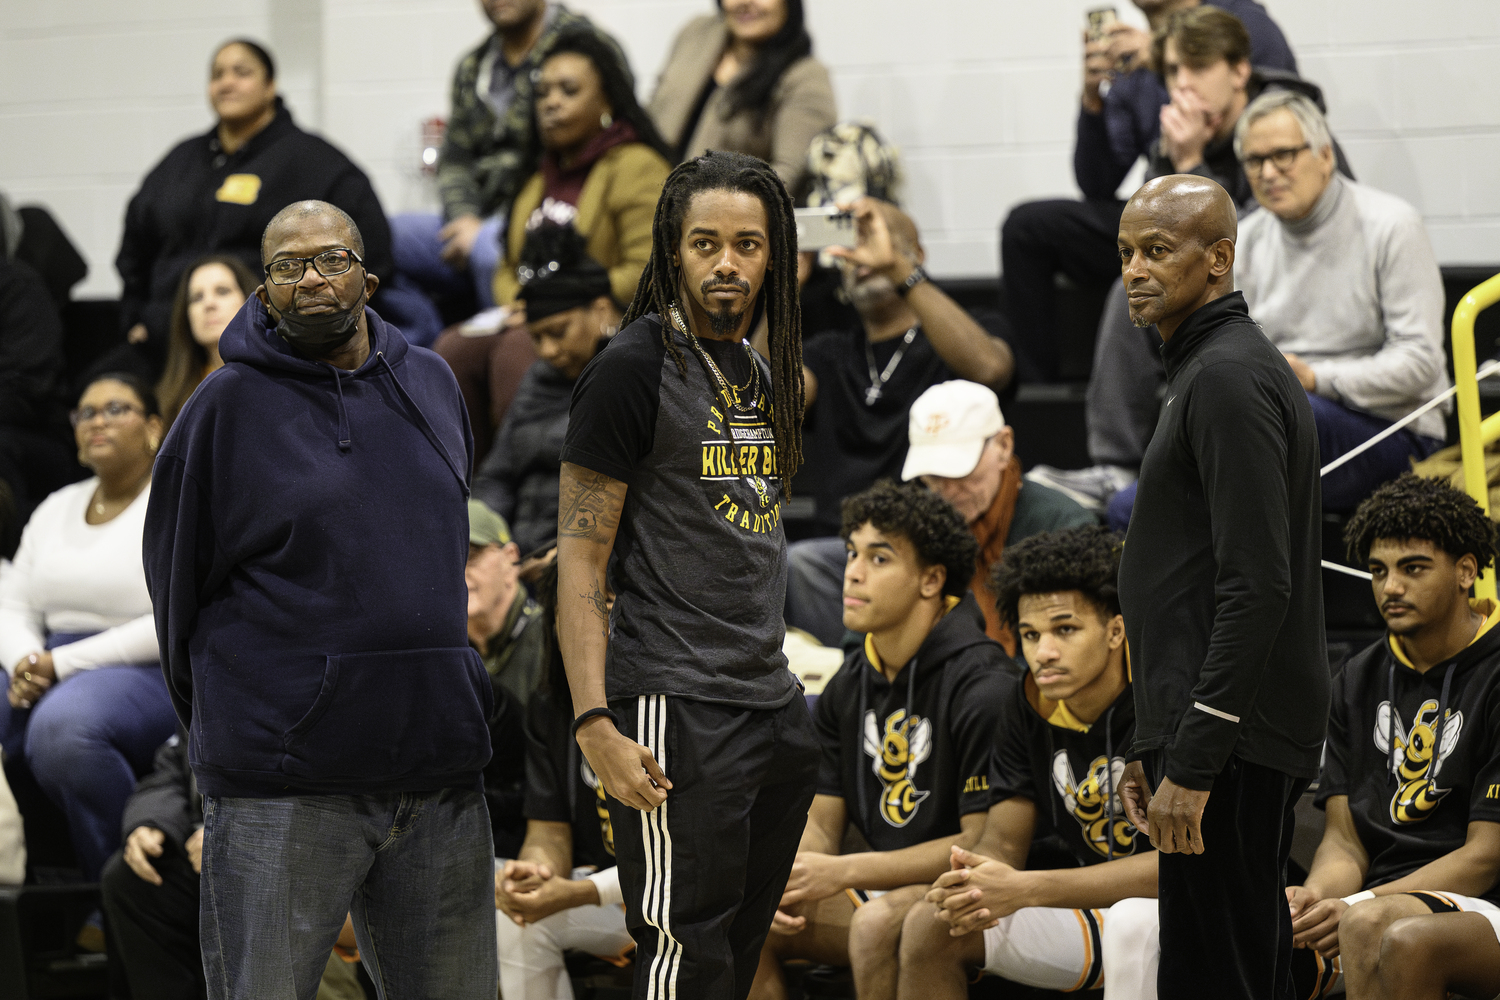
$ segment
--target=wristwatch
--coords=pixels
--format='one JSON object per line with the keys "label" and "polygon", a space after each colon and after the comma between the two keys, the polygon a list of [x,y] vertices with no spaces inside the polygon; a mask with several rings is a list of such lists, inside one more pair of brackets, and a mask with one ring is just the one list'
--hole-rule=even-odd
{"label": "wristwatch", "polygon": [[904,297],[917,285],[928,280],[930,275],[918,264],[913,269],[905,281],[896,287],[897,293]]}

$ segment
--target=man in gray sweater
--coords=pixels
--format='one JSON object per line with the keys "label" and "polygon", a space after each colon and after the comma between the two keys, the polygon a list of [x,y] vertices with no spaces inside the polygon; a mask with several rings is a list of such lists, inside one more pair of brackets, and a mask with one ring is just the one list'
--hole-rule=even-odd
{"label": "man in gray sweater", "polygon": [[[1294,91],[1268,91],[1247,106],[1235,131],[1235,147],[1260,207],[1240,221],[1235,274],[1251,315],[1288,359],[1313,408],[1324,466],[1405,416],[1449,386],[1442,340],[1444,296],[1440,271],[1418,211],[1402,200],[1339,175],[1334,146],[1324,117],[1312,100]],[[1424,458],[1443,444],[1444,416],[1436,408],[1322,478],[1323,508],[1349,512],[1379,485],[1409,468],[1408,457]],[[1140,442],[1149,439],[1165,380],[1161,359],[1143,337],[1124,343],[1109,370],[1095,375],[1113,383],[1115,392],[1091,394],[1091,420],[1138,426]],[[1128,521],[1136,490],[1131,485],[1109,501],[1110,523],[1120,529]]]}

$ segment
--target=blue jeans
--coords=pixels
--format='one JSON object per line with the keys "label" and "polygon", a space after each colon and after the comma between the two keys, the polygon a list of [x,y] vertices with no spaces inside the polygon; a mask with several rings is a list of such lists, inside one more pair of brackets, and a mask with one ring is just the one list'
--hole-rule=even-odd
{"label": "blue jeans", "polygon": [[501,259],[504,215],[492,216],[485,220],[471,251],[467,274],[451,266],[440,257],[443,244],[438,236],[443,224],[440,215],[429,213],[405,213],[390,217],[393,254],[396,266],[391,285],[399,293],[408,327],[404,331],[413,342],[425,346],[431,344],[443,328],[442,318],[432,297],[466,293],[470,283],[481,309],[494,306],[493,277]]}
{"label": "blue jeans", "polygon": [[74,674],[47,691],[31,710],[16,710],[0,699],[0,741],[8,754],[19,758],[46,794],[64,812],[79,866],[88,880],[97,881],[107,860],[120,847],[122,813],[139,777],[151,772],[155,750],[175,732],[177,721],[159,665],[107,666]]}
{"label": "blue jeans", "polygon": [[[1404,428],[1322,478],[1322,505],[1324,510],[1342,513],[1350,512],[1377,488],[1410,469],[1410,459],[1424,459],[1443,446],[1443,440],[1427,437]],[[1307,393],[1313,411],[1319,444],[1320,461],[1324,466],[1389,427],[1393,422],[1351,409],[1314,393]],[[1107,523],[1112,530],[1124,531],[1128,525],[1136,494],[1137,483],[1117,492],[1107,506]]]}
{"label": "blue jeans", "polygon": [[481,792],[448,789],[439,792],[352,796],[316,795],[266,799],[205,797],[200,928],[208,995],[213,1000],[312,1000],[346,914],[351,912],[361,956],[382,1000],[493,1000],[498,989],[492,845],[487,809]]}

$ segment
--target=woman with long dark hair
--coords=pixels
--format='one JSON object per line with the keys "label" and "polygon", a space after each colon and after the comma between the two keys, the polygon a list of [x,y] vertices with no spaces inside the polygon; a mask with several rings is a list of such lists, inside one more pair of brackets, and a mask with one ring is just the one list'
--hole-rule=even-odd
{"label": "woman with long dark hair", "polygon": [[180,410],[205,377],[224,363],[218,352],[218,339],[229,322],[260,282],[252,271],[236,256],[217,254],[200,259],[184,272],[173,306],[165,370],[156,390],[164,422],[168,429]]}
{"label": "woman with long dark hair", "polygon": [[713,149],[741,152],[770,162],[795,198],[804,180],[806,153],[813,136],[837,123],[836,105],[827,68],[812,55],[812,41],[805,27],[802,0],[715,0],[720,12],[693,19],[680,33],[671,50],[648,108],[679,162]]}

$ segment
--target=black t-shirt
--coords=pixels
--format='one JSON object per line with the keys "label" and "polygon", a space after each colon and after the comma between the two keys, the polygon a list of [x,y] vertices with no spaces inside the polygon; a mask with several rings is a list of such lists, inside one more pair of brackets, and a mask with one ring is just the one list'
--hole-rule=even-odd
{"label": "black t-shirt", "polygon": [[706,368],[679,332],[671,335],[685,363],[683,370],[663,342],[661,319],[652,313],[626,327],[589,364],[575,385],[562,460],[625,482],[628,488],[614,547],[609,577],[616,595],[606,662],[607,695],[611,700],[662,694],[747,708],[784,706],[798,690],[782,652],[786,559],[779,466],[771,421],[770,370],[741,344],[701,341],[726,378],[743,390],[757,365],[760,390],[741,412],[727,407]]}
{"label": "black t-shirt", "polygon": [[[817,397],[804,418],[804,466],[794,485],[815,498],[817,523],[837,534],[842,499],[886,477],[899,479],[908,446],[908,416],[911,405],[928,387],[956,377],[919,329],[874,403],[866,403],[871,383],[862,325],[845,330],[824,332],[804,344],[803,363],[818,380]],[[904,341],[898,337],[871,345],[877,372],[883,373]]]}
{"label": "black t-shirt", "polygon": [[530,700],[525,720],[526,768],[524,815],[529,820],[571,823],[573,866],[589,866],[601,870],[615,866],[613,833],[603,788],[570,733],[571,720],[566,711],[559,712],[549,691],[541,691]]}
{"label": "black t-shirt", "polygon": [[[1356,831],[1370,859],[1364,888],[1394,881],[1464,845],[1470,821],[1500,822],[1500,629],[1491,628],[1456,657],[1421,674],[1394,654],[1389,635],[1352,659],[1335,680],[1326,751],[1316,802],[1321,808],[1332,796],[1347,796]],[[1499,885],[1484,893],[1484,898],[1500,903]],[[1438,739],[1440,704],[1447,714]],[[1443,686],[1449,693],[1443,706]],[[1391,712],[1393,686],[1395,713]]]}
{"label": "black t-shirt", "polygon": [[960,817],[987,810],[991,802],[987,779],[998,711],[1014,678],[1014,668],[1001,646],[984,636],[982,616],[971,593],[936,625],[911,662],[891,682],[871,663],[869,638],[865,647],[852,652],[818,699],[814,720],[822,751],[817,793],[843,797],[850,820],[876,851],[895,850],[960,832]]}
{"label": "black t-shirt", "polygon": [[1017,796],[1035,803],[1039,820],[1034,840],[1055,834],[1082,867],[1150,850],[1149,838],[1138,832],[1126,818],[1115,795],[1134,733],[1134,695],[1129,685],[1100,719],[1085,727],[1069,715],[1060,712],[1050,721],[1042,717],[1032,703],[1033,697],[1053,711],[1053,703],[1042,702],[1030,677],[1015,686],[1000,715],[990,778],[994,804]]}

